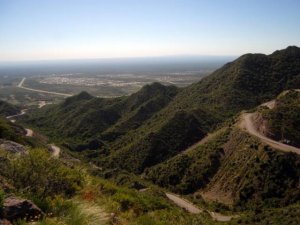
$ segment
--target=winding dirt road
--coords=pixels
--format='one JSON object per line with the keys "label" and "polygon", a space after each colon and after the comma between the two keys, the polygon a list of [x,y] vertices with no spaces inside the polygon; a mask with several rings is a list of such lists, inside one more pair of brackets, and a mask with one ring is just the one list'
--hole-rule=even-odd
{"label": "winding dirt road", "polygon": [[[253,118],[255,115],[255,113],[243,113],[241,117],[240,127],[245,130],[250,134],[257,137],[258,138],[263,142],[276,149],[287,152],[293,152],[300,155],[300,148],[285,144],[269,138],[259,132],[256,127]],[[262,104],[261,106],[265,106],[271,109],[275,108],[276,100],[273,100]],[[295,91],[300,92],[300,89],[295,89]],[[286,91],[281,94],[285,94],[289,91]]]}
{"label": "winding dirt road", "polygon": [[5,118],[9,120],[13,123],[17,122],[16,121],[16,118],[25,114],[26,113],[26,109],[23,110],[22,109],[20,113],[15,115],[8,116]]}
{"label": "winding dirt road", "polygon": [[[57,157],[57,159],[60,155],[60,148],[57,146],[53,144],[52,143],[49,147],[49,149],[52,153],[53,157]],[[22,110],[21,109],[21,113],[14,115],[5,117],[13,123],[15,123],[17,118],[25,114],[26,114],[26,109]],[[34,133],[34,131],[28,128],[25,128],[26,134],[24,134],[28,137],[33,137]]]}
{"label": "winding dirt road", "polygon": [[267,144],[276,149],[287,152],[293,152],[300,155],[300,148],[299,148],[289,145],[276,141],[267,137],[260,133],[259,132],[254,124],[253,119],[253,115],[254,117],[255,113],[244,113],[243,115],[242,113],[242,118],[240,126],[244,129],[250,134],[259,138],[260,140],[266,144]]}
{"label": "winding dirt road", "polygon": [[47,91],[38,89],[28,88],[23,86],[24,82],[25,82],[26,78],[23,78],[17,86],[17,87],[27,90],[37,92],[49,94],[60,95],[60,96],[69,97],[73,95],[70,94],[55,92]]}

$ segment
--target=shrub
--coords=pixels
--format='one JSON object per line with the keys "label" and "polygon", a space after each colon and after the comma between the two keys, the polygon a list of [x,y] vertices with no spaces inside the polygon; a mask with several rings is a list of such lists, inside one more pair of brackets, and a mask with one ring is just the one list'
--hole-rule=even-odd
{"label": "shrub", "polygon": [[54,196],[59,194],[67,196],[72,196],[83,184],[83,176],[81,172],[77,168],[73,169],[69,168],[63,164],[60,160],[53,157],[45,150],[41,149],[30,150],[29,154],[24,155],[7,161],[7,168],[5,171],[6,175],[11,181],[11,182],[17,189],[26,194],[33,195],[37,198],[42,200],[50,196]]}

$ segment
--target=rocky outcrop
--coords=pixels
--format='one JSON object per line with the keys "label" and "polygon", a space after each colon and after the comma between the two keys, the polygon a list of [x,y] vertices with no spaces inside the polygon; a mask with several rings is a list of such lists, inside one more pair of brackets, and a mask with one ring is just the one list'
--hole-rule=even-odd
{"label": "rocky outcrop", "polygon": [[44,214],[41,209],[36,206],[35,204],[28,200],[20,198],[14,196],[10,196],[5,199],[3,204],[2,215],[3,218],[11,222],[20,219],[25,219],[28,221],[37,220],[42,217],[44,216]]}
{"label": "rocky outcrop", "polygon": [[0,139],[0,149],[3,149],[12,153],[19,153],[23,154],[27,151],[26,150],[25,146],[22,145],[18,143],[11,141],[6,140],[4,139]]}

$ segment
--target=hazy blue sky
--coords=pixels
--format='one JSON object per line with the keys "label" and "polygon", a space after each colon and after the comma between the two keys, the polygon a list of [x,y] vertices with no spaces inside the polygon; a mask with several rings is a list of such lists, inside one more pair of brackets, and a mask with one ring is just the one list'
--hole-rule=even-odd
{"label": "hazy blue sky", "polygon": [[89,58],[124,57],[174,55],[237,55],[249,52],[255,52],[270,53],[277,49],[284,48],[290,45],[300,45],[300,0],[294,0],[0,0],[0,61],[31,59]]}

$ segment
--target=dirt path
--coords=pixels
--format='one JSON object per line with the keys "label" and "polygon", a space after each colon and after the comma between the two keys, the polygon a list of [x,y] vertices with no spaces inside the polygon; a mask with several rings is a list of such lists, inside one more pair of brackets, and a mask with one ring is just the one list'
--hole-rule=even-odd
{"label": "dirt path", "polygon": [[[250,134],[257,137],[263,142],[267,144],[276,149],[287,152],[293,152],[300,155],[300,148],[299,148],[289,145],[279,142],[269,138],[262,134],[258,131],[253,120],[253,118],[255,115],[255,113],[243,113],[241,117],[240,127],[245,130]],[[273,109],[275,107],[276,101],[277,100],[271,100],[271,101],[261,104],[261,106],[265,106],[269,108],[269,109]],[[285,95],[289,91],[285,91],[281,94]],[[300,89],[294,89],[294,91],[300,92]]]}
{"label": "dirt path", "polygon": [[51,144],[50,147],[50,151],[51,151],[53,156],[58,158],[60,154],[60,148],[57,146],[53,144]]}
{"label": "dirt path", "polygon": [[253,116],[256,114],[254,113],[244,113],[243,115],[242,113],[242,118],[241,120],[240,127],[244,129],[249,133],[254,136],[258,137],[261,141],[267,144],[276,149],[287,152],[293,152],[300,155],[300,148],[299,148],[282,143],[269,138],[258,132],[257,128],[255,126],[253,120]]}
{"label": "dirt path", "polygon": [[70,94],[55,92],[48,91],[36,89],[24,87],[23,85],[26,79],[27,78],[23,78],[19,84],[18,83],[17,87],[27,90],[37,92],[49,94],[60,95],[60,96],[69,97],[73,95]]}
{"label": "dirt path", "polygon": [[27,138],[28,137],[32,137],[33,135],[33,130],[26,128],[25,127],[26,133]]}
{"label": "dirt path", "polygon": [[24,115],[26,113],[26,109],[22,109],[24,110],[21,110],[21,112],[15,115],[9,116],[8,116],[5,118],[10,120],[17,117]]}
{"label": "dirt path", "polygon": [[174,194],[169,193],[165,193],[167,197],[168,198],[172,201],[178,206],[184,209],[189,212],[194,214],[198,214],[204,211],[198,208],[194,205],[188,201]]}
{"label": "dirt path", "polygon": [[277,100],[271,100],[271,101],[261,104],[261,106],[265,106],[269,108],[269,109],[273,109],[275,107],[276,101]]}
{"label": "dirt path", "polygon": [[216,212],[212,212],[208,211],[208,212],[213,219],[213,220],[221,222],[225,222],[229,221],[233,218],[237,218],[239,216],[229,216],[221,214]]}
{"label": "dirt path", "polygon": [[46,104],[46,101],[40,101],[38,105],[38,108],[42,108],[42,107],[46,106],[47,102]]}
{"label": "dirt path", "polygon": [[[14,115],[5,117],[8,119],[13,123],[15,123],[17,118],[21,116],[26,114],[26,109],[22,109],[24,110],[21,110],[21,113]],[[27,138],[28,137],[32,137],[33,135],[33,130],[26,128],[25,129]]]}
{"label": "dirt path", "polygon": [[[199,208],[187,200],[180,197],[180,196],[170,193],[165,193],[167,197],[168,198],[175,204],[181,208],[182,208],[189,212],[190,213],[194,214],[198,214],[204,212],[204,210]],[[213,220],[222,222],[229,221],[233,218],[238,216],[229,216],[218,213],[205,210],[206,211],[207,211],[212,218]]]}
{"label": "dirt path", "polygon": [[[49,149],[52,153],[53,156],[58,158],[60,155],[60,148],[57,146],[53,144],[51,144],[49,148]],[[16,118],[25,114],[26,114],[26,109],[22,110],[21,109],[21,113],[14,115],[6,117],[8,119],[12,122],[14,123],[16,122],[15,118]],[[28,137],[32,137],[34,135],[34,131],[28,128],[25,128],[27,138]],[[21,82],[23,81],[24,83],[23,79],[18,86],[23,83]]]}

